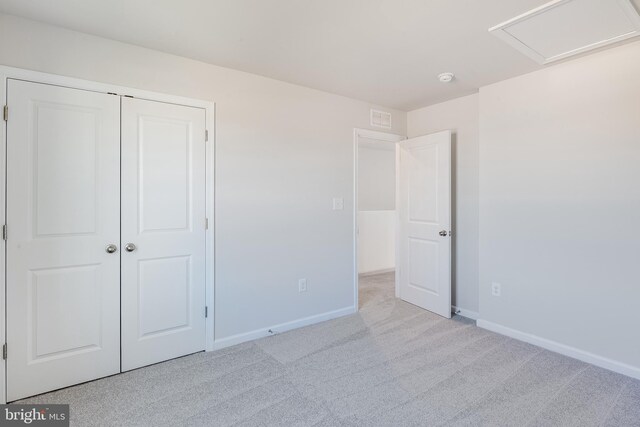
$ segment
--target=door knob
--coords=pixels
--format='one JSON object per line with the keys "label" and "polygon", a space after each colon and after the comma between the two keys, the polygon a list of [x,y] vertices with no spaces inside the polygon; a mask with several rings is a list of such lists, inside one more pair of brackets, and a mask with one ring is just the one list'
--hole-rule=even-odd
{"label": "door knob", "polygon": [[448,233],[447,232],[446,230],[443,230],[439,232],[439,235],[443,237],[446,237]]}
{"label": "door knob", "polygon": [[132,243],[127,243],[125,246],[125,250],[128,252],[132,252],[136,250],[136,245]]}
{"label": "door knob", "polygon": [[117,246],[114,244],[108,244],[105,249],[107,253],[111,254],[116,252],[117,250]]}

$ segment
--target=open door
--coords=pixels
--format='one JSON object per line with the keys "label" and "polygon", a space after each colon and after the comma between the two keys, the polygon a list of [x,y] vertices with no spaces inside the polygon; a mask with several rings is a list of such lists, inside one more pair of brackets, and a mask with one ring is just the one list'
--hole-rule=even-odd
{"label": "open door", "polygon": [[397,264],[398,270],[399,297],[408,302],[447,318],[451,318],[451,131],[444,131],[437,133],[406,140],[397,144],[398,174],[397,188],[398,236]]}

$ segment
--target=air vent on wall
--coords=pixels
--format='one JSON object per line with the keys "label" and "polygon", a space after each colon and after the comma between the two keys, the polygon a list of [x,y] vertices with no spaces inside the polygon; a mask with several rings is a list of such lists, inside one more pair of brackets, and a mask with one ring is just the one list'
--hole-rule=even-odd
{"label": "air vent on wall", "polygon": [[629,0],[555,0],[494,27],[489,31],[526,55],[540,63],[545,64],[640,35],[640,16]]}
{"label": "air vent on wall", "polygon": [[375,110],[371,109],[370,122],[371,126],[373,126],[387,129],[391,129],[392,125],[391,124],[391,113]]}

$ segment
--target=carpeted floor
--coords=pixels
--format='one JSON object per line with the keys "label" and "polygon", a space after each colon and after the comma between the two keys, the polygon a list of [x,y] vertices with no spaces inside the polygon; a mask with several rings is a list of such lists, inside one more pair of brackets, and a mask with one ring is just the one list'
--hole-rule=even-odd
{"label": "carpeted floor", "polygon": [[231,425],[256,426],[329,426],[350,425],[373,426],[435,425],[582,426],[640,426],[640,382],[569,358],[480,329],[462,317],[447,320],[393,298],[393,274],[361,278],[360,310],[357,314],[211,353],[201,353],[29,399],[24,402],[71,403],[72,425],[219,426]]}

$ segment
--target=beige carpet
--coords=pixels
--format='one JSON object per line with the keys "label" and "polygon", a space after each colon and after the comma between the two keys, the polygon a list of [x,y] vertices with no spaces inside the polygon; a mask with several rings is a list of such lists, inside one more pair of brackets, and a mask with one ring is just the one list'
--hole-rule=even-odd
{"label": "beige carpet", "polygon": [[329,426],[350,425],[373,426],[435,425],[576,426],[640,426],[640,382],[593,366],[479,329],[471,322],[460,317],[447,320],[393,298],[393,274],[385,274],[361,279],[360,313],[211,353],[201,353],[29,399],[28,402],[71,403],[72,425],[217,426],[235,425],[252,426]]}

